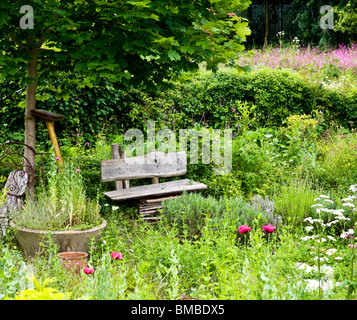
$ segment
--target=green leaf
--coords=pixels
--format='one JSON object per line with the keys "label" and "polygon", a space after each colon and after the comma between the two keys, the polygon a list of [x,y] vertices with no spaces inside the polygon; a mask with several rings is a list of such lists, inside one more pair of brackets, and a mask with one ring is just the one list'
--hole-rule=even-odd
{"label": "green leaf", "polygon": [[169,50],[168,54],[168,58],[169,57],[171,61],[176,60],[180,60],[181,58],[180,54],[175,50]]}

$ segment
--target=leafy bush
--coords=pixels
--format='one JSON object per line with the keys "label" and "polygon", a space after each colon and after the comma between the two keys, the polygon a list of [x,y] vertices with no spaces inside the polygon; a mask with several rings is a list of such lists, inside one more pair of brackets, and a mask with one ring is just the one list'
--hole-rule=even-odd
{"label": "leafy bush", "polygon": [[37,198],[33,200],[28,198],[20,211],[15,211],[11,212],[11,217],[17,225],[27,228],[39,230],[58,230],[72,228],[90,228],[99,224],[101,220],[97,201],[87,198],[83,181],[80,173],[80,169],[74,167],[73,163],[66,163],[63,169],[57,167],[53,158],[52,164],[47,173],[49,176],[47,189],[38,194]]}
{"label": "leafy bush", "polygon": [[224,226],[233,226],[238,233],[238,227],[243,224],[247,224],[257,218],[261,223],[268,221],[267,216],[261,211],[257,210],[241,197],[222,197],[218,199],[210,196],[206,197],[196,193],[185,193],[179,198],[162,202],[164,222],[177,227],[181,235],[186,235],[190,238],[195,238],[195,236],[200,236],[207,217],[209,217],[218,230]]}

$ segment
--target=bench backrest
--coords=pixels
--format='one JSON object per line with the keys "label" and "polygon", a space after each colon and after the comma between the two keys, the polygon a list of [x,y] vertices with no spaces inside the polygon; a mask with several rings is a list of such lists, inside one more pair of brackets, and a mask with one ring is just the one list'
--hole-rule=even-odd
{"label": "bench backrest", "polygon": [[123,180],[128,180],[145,178],[168,177],[180,176],[186,174],[187,170],[187,160],[185,152],[171,152],[167,153],[154,151],[142,156],[120,159],[101,160],[101,181],[105,182]]}

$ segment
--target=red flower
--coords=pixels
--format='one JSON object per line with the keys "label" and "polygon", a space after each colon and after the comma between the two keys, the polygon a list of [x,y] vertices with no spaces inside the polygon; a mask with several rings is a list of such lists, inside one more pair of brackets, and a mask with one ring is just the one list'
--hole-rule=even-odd
{"label": "red flower", "polygon": [[247,225],[243,225],[239,227],[239,231],[242,235],[243,234],[250,231],[251,229],[252,228]]}
{"label": "red flower", "polygon": [[272,233],[276,227],[270,224],[268,225],[266,225],[262,227],[263,230],[269,233]]}
{"label": "red flower", "polygon": [[119,252],[112,252],[111,255],[112,258],[115,259],[121,260],[123,258],[123,254]]}
{"label": "red flower", "polygon": [[84,273],[89,274],[93,273],[94,271],[94,269],[89,267],[85,267],[83,270]]}

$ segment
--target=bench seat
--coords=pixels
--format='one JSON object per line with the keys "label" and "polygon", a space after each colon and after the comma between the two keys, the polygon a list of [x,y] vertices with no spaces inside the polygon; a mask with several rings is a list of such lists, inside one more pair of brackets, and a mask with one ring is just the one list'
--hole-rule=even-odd
{"label": "bench seat", "polygon": [[159,197],[163,196],[180,194],[184,191],[190,192],[191,191],[205,190],[208,188],[205,184],[192,181],[188,179],[183,179],[179,180],[155,184],[152,184],[116,190],[104,193],[104,195],[108,197],[113,201],[121,201],[146,198]]}

